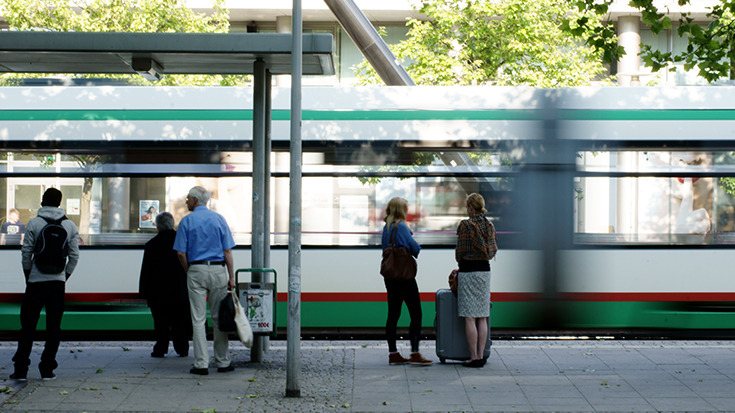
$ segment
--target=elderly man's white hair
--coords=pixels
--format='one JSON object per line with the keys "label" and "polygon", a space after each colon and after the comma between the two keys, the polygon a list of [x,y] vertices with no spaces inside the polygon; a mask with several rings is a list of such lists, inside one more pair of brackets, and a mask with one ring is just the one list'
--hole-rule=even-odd
{"label": "elderly man's white hair", "polygon": [[210,192],[204,188],[200,186],[196,186],[191,188],[188,195],[192,198],[197,198],[197,205],[206,205],[210,198]]}

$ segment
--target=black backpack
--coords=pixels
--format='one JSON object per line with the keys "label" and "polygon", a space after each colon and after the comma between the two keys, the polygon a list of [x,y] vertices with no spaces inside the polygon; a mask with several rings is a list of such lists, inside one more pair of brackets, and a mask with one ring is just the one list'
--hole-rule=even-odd
{"label": "black backpack", "polygon": [[58,220],[53,220],[45,217],[41,217],[48,223],[41,229],[36,241],[34,258],[36,266],[40,272],[48,274],[57,274],[63,272],[65,268],[67,255],[67,231],[61,224],[62,221],[69,218],[64,216]]}

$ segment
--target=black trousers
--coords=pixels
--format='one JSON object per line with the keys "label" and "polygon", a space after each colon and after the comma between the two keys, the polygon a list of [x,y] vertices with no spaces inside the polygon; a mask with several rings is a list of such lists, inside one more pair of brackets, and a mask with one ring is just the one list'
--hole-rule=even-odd
{"label": "black trousers", "polygon": [[160,354],[167,354],[169,346],[169,339],[172,339],[175,351],[180,355],[184,355],[188,354],[189,348],[189,337],[191,336],[192,326],[189,303],[188,301],[165,303],[149,303],[150,308],[154,321],[154,335],[156,342],[153,349],[153,353]]}
{"label": "black trousers", "polygon": [[409,334],[412,352],[418,352],[419,348],[419,339],[421,331],[422,314],[420,298],[417,284],[415,279],[406,281],[402,280],[400,281],[384,280],[387,292],[388,312],[388,316],[386,324],[386,334],[390,352],[397,352],[396,339],[397,324],[401,314],[403,301],[405,302],[409,312],[410,317]]}
{"label": "black trousers", "polygon": [[58,365],[55,359],[61,339],[61,322],[65,307],[65,281],[47,281],[47,282],[27,283],[20,314],[21,327],[17,351],[13,358],[15,365],[15,372],[21,375],[28,370],[30,363],[30,354],[32,350],[33,339],[42,308],[46,309],[46,337],[45,346],[39,365],[42,376],[49,376]]}

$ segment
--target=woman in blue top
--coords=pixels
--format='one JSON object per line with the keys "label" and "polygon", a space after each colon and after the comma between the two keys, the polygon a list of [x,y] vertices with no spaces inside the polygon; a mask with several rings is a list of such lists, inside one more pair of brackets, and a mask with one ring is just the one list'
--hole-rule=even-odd
{"label": "woman in blue top", "polygon": [[[419,351],[419,343],[422,314],[418,287],[415,278],[410,280],[384,280],[387,292],[388,310],[388,316],[386,326],[386,332],[389,349],[389,365],[395,365],[411,364],[416,365],[429,365],[433,362],[423,358]],[[408,205],[405,199],[396,197],[387,202],[385,224],[382,235],[382,247],[384,251],[390,244],[391,231],[396,228],[395,244],[407,248],[414,257],[418,257],[420,250],[420,245],[413,239],[412,234],[405,222],[408,210]],[[402,305],[405,300],[410,316],[409,336],[411,344],[411,353],[408,359],[401,356],[397,349],[396,340],[397,324],[401,314]]]}

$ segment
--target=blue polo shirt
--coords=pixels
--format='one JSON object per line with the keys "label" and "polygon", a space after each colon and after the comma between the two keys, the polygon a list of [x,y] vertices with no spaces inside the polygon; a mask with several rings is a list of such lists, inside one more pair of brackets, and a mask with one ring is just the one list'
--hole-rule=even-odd
{"label": "blue polo shirt", "polygon": [[179,224],[173,249],[187,254],[187,262],[204,261],[224,261],[224,251],[234,248],[236,245],[226,221],[222,215],[210,210],[205,205],[199,205],[188,215],[183,218]]}

